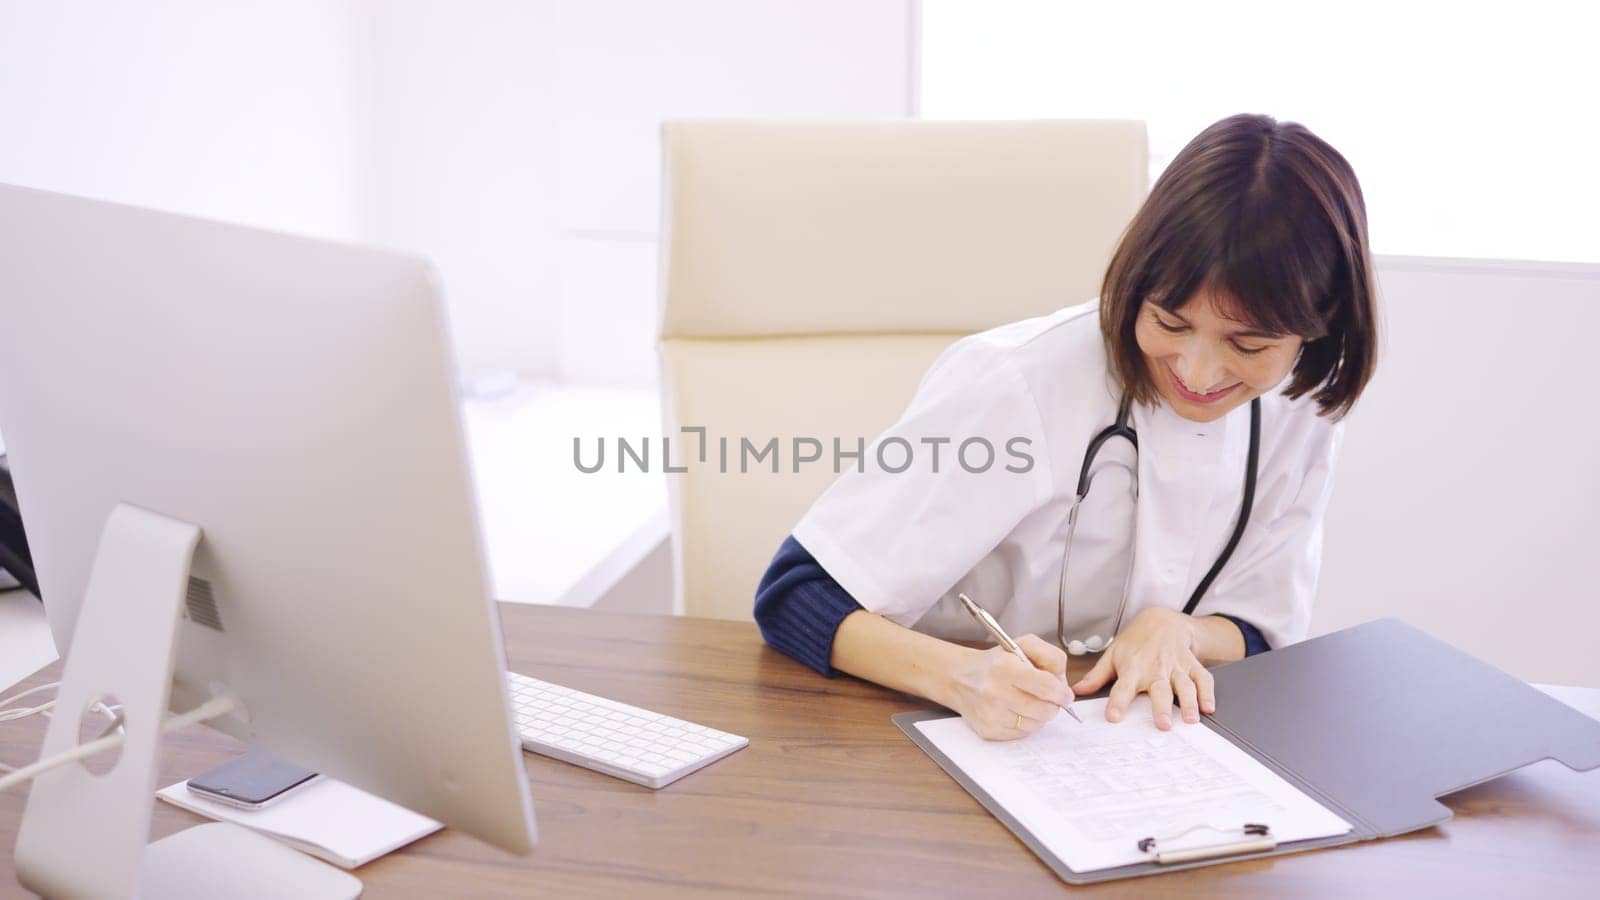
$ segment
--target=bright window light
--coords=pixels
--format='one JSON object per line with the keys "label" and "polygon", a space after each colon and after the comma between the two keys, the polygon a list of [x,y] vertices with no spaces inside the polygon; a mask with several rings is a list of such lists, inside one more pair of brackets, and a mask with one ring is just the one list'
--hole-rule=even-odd
{"label": "bright window light", "polygon": [[1355,1],[1311,5],[1285,2],[1137,3],[924,0],[922,16],[920,112],[930,119],[1063,118],[1133,118],[1148,122],[1153,180],[1181,146],[1209,123],[1236,112],[1259,112],[1302,123],[1348,157],[1364,187],[1374,252],[1397,255],[1600,262],[1600,56],[1592,47],[1598,18],[1589,4],[1544,0],[1485,5]]}

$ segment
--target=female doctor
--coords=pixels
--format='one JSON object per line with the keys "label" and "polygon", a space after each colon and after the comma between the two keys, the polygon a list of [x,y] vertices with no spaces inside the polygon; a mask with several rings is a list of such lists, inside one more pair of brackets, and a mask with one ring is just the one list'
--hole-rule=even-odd
{"label": "female doctor", "polygon": [[[904,470],[862,466],[846,472],[815,502],[780,548],[758,588],[754,615],[767,642],[829,676],[840,671],[930,699],[958,712],[985,739],[1015,739],[1040,728],[1075,697],[1111,686],[1105,716],[1115,723],[1138,694],[1149,694],[1157,727],[1171,728],[1174,701],[1185,722],[1215,710],[1213,681],[1205,666],[1302,640],[1308,628],[1341,423],[1374,372],[1375,306],[1364,206],[1356,176],[1341,154],[1300,125],[1240,114],[1207,127],[1176,156],[1131,222],[1111,260],[1097,301],[960,339],[935,360],[901,419],[877,440]],[[988,611],[1021,645],[1032,667],[999,647],[972,649],[956,641],[987,644],[991,639],[957,600],[962,593]],[[1073,685],[1066,681],[1067,652],[1103,651],[1088,674]]]}

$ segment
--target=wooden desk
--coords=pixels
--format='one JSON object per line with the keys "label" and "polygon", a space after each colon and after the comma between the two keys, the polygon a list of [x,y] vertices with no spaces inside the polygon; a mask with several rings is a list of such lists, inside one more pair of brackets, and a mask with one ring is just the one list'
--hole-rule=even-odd
{"label": "wooden desk", "polygon": [[[1242,897],[1594,896],[1600,883],[1600,772],[1577,774],[1550,760],[1448,798],[1457,817],[1445,826],[1387,840],[1081,888],[1067,887],[891,724],[890,715],[926,704],[852,679],[825,680],[762,644],[753,624],[508,605],[502,611],[512,669],[750,737],[751,746],[658,792],[539,756],[525,755],[539,829],[539,845],[529,858],[513,857],[457,832],[443,831],[358,870],[368,896],[610,896],[786,893],[826,896],[1058,896],[1068,890],[1101,896]],[[172,783],[223,761],[239,749],[231,740],[198,727],[167,738],[160,783]],[[11,851],[26,795],[12,790],[0,798],[0,897],[18,893]],[[35,758],[47,723],[36,717],[0,726],[0,760],[15,765]],[[156,802],[152,840],[204,820]],[[1600,689],[1562,693],[1565,700],[1600,716]],[[24,684],[55,680],[57,663]]]}

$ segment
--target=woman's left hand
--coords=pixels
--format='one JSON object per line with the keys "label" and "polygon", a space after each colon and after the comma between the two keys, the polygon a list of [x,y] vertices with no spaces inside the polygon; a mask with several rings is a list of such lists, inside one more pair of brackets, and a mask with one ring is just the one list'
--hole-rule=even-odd
{"label": "woman's left hand", "polygon": [[1163,608],[1146,608],[1125,627],[1085,677],[1071,686],[1073,693],[1080,697],[1100,691],[1109,681],[1115,680],[1106,707],[1106,721],[1119,722],[1138,693],[1149,693],[1156,726],[1164,731],[1171,728],[1173,702],[1176,697],[1184,722],[1197,723],[1200,714],[1215,711],[1214,680],[1197,657],[1197,621],[1181,611]]}

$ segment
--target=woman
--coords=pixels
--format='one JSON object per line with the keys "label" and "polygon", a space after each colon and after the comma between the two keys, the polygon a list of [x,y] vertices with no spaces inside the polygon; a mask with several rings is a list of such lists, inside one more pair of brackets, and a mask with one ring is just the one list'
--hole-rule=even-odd
{"label": "woman", "polygon": [[[841,671],[947,705],[986,739],[1013,739],[1037,730],[1077,696],[1111,686],[1105,718],[1120,720],[1137,694],[1149,694],[1157,727],[1170,728],[1174,700],[1185,722],[1215,710],[1212,679],[1204,667],[1301,640],[1306,634],[1320,561],[1321,534],[1341,425],[1373,373],[1376,349],[1375,303],[1363,199],[1353,170],[1339,153],[1300,125],[1244,114],[1211,125],[1178,154],[1129,225],[1109,265],[1098,301],[958,340],[934,362],[901,420],[884,435],[923,451],[906,471],[849,470],[815,503],[783,544],[758,588],[754,614],[768,642],[829,676]],[[997,647],[980,651],[953,642],[989,642],[956,598],[964,592],[1017,636],[1033,667]],[[986,445],[1013,450],[1009,465],[983,467],[953,458],[955,448]],[[1064,649],[1103,652],[1086,677],[1068,686]],[[1081,481],[1091,488],[1072,517]]]}

